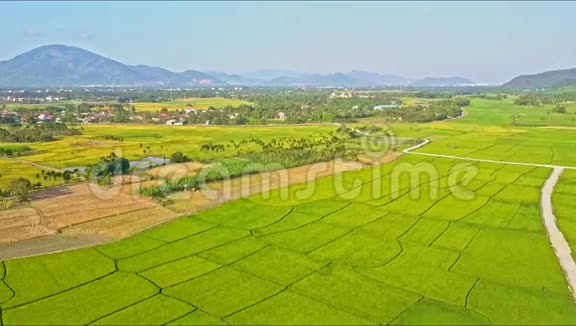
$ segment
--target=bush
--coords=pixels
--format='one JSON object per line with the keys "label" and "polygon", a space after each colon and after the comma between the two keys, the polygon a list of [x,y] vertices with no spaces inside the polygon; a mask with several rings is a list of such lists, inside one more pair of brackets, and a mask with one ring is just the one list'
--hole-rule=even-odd
{"label": "bush", "polygon": [[14,202],[8,198],[2,197],[0,197],[0,208],[7,209],[11,208],[14,204]]}
{"label": "bush", "polygon": [[552,109],[553,114],[554,113],[559,113],[563,114],[567,112],[566,111],[565,107],[561,106],[560,107],[559,105]]}
{"label": "bush", "polygon": [[470,102],[469,98],[458,96],[456,97],[454,97],[453,100],[456,106],[462,107],[467,106],[471,103]]}
{"label": "bush", "polygon": [[0,156],[9,156],[20,155],[21,152],[30,151],[31,149],[30,147],[26,146],[21,146],[15,145],[17,146],[11,145],[13,146],[1,146],[0,149]]}

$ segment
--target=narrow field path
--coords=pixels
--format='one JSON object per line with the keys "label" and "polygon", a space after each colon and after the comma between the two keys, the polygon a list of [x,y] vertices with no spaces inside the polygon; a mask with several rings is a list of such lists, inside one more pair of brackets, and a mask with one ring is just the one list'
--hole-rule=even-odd
{"label": "narrow field path", "polygon": [[571,249],[563,234],[559,229],[556,222],[556,218],[553,212],[552,202],[551,201],[554,188],[564,170],[563,168],[555,168],[543,186],[541,196],[541,204],[542,216],[549,239],[557,257],[560,265],[564,273],[575,301],[576,301],[576,263],[573,259],[571,253]]}
{"label": "narrow field path", "polygon": [[28,161],[20,159],[12,158],[3,158],[9,161],[11,161],[19,163],[33,166],[42,169],[57,172],[63,172],[62,170],[44,165]]}
{"label": "narrow field path", "polygon": [[511,165],[541,167],[555,169],[555,168],[568,169],[576,169],[576,167],[555,165],[550,164],[528,163],[524,162],[504,161],[485,159],[474,158],[458,156],[447,155],[430,153],[414,152],[413,151],[425,146],[431,142],[428,138],[426,140],[419,144],[404,150],[403,149],[403,153],[408,154],[426,156],[438,157],[443,158],[463,160],[467,161],[480,162]]}
{"label": "narrow field path", "polygon": [[576,302],[576,263],[572,256],[572,251],[565,237],[558,227],[556,222],[556,218],[553,212],[552,199],[554,188],[564,170],[567,169],[576,169],[576,167],[571,167],[543,164],[502,161],[482,159],[428,153],[412,152],[415,150],[425,146],[431,142],[427,139],[421,143],[410,148],[403,150],[403,153],[408,154],[420,155],[479,162],[483,162],[509,165],[541,167],[553,169],[552,173],[543,186],[541,190],[541,208],[542,216],[547,235],[568,283],[569,289]]}

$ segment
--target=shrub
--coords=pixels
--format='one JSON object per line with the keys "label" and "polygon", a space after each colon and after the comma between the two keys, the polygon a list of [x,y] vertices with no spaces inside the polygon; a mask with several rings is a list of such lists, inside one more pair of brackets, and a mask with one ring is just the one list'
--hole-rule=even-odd
{"label": "shrub", "polygon": [[0,197],[0,208],[7,209],[11,208],[14,204],[14,203],[11,199],[3,197]]}
{"label": "shrub", "polygon": [[470,104],[470,99],[465,97],[459,96],[453,98],[453,101],[455,105],[460,107],[467,106]]}
{"label": "shrub", "polygon": [[9,156],[20,155],[21,152],[29,151],[32,149],[31,148],[27,146],[12,145],[10,146],[1,146],[0,149],[0,156]]}

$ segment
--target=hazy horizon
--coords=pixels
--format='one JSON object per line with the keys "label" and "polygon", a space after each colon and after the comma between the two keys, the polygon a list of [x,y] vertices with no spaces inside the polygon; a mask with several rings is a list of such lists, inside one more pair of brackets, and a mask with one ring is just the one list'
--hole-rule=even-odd
{"label": "hazy horizon", "polygon": [[121,2],[60,2],[56,3],[10,2],[0,4],[0,11],[10,14],[3,17],[4,32],[0,36],[3,46],[0,52],[0,60],[6,60],[42,45],[61,44],[76,46],[127,64],[142,64],[161,67],[175,71],[193,70],[241,73],[258,70],[278,69],[309,73],[349,72],[354,70],[375,72],[412,78],[461,76],[479,83],[498,84],[522,74],[576,67],[576,44],[569,42],[571,33],[576,27],[576,3],[568,2],[481,2],[235,2]]}

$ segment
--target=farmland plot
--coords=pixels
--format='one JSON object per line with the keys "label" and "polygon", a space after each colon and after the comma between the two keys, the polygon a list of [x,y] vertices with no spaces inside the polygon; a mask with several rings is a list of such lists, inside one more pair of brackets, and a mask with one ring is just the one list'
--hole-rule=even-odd
{"label": "farmland plot", "polygon": [[[332,175],[316,180],[317,190],[305,198],[294,196],[305,188],[300,185],[290,186],[288,199],[283,201],[279,189],[266,197],[259,195],[224,205],[141,233],[134,237],[93,248],[41,257],[4,261],[0,270],[0,304],[3,324],[189,324],[193,323],[266,324],[419,324],[427,323],[486,324],[576,324],[576,309],[561,271],[540,222],[538,189],[547,176],[548,169],[477,163],[463,164],[455,160],[407,156],[394,163],[378,167],[378,171],[345,172],[338,187],[333,186],[339,179]],[[434,175],[423,173],[415,179],[394,173],[396,166],[429,162],[435,169]],[[562,223],[563,214],[573,210],[562,203],[571,190],[568,173],[560,183],[558,195],[560,226],[568,231],[570,224]],[[453,187],[454,176],[472,166],[478,173]],[[412,197],[415,188],[421,193]],[[47,268],[46,260],[54,261]]]}
{"label": "farmland plot", "polygon": [[[212,126],[180,126],[150,125],[84,125],[82,135],[65,137],[51,142],[27,144],[34,150],[30,155],[22,156],[24,160],[49,166],[55,168],[62,168],[83,167],[98,162],[101,157],[106,156],[113,152],[132,161],[139,160],[149,156],[169,158],[174,152],[180,151],[195,162],[202,162],[235,156],[237,151],[233,148],[227,148],[223,151],[202,151],[200,146],[210,143],[227,143],[231,138],[238,141],[256,138],[266,141],[276,137],[301,137],[305,135],[321,136],[335,130],[335,126],[275,126],[271,127],[261,126],[230,127]],[[184,166],[186,171],[190,172],[198,169],[193,166]],[[121,140],[106,140],[112,137],[117,137],[122,134]],[[6,162],[5,170],[13,170],[14,168]],[[36,175],[35,170],[31,169],[25,175]],[[142,152],[146,148],[146,155]]]}

